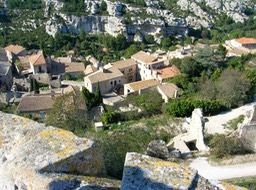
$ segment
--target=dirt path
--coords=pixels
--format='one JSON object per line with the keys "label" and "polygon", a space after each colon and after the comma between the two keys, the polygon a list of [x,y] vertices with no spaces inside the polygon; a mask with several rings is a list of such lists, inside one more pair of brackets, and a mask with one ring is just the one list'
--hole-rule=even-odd
{"label": "dirt path", "polygon": [[255,106],[256,104],[256,102],[252,102],[254,103],[247,104],[238,108],[232,110],[227,112],[222,113],[218,115],[209,117],[206,117],[208,121],[205,123],[205,127],[207,131],[207,133],[211,134],[218,133],[225,133],[226,131],[224,128],[223,124],[225,124],[229,121],[241,115],[246,115],[246,112],[251,111],[254,104]]}
{"label": "dirt path", "polygon": [[196,169],[200,175],[208,179],[215,180],[220,180],[233,178],[251,176],[256,176],[256,162],[247,163],[243,164],[232,165],[222,166],[211,166],[208,162],[207,158],[203,157],[199,157],[192,161],[192,164],[191,162],[190,167]]}

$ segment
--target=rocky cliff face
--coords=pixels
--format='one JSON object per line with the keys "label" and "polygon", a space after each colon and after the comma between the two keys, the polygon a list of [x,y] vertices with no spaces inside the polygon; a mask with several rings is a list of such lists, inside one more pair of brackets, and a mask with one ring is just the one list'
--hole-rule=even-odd
{"label": "rocky cliff face", "polygon": [[0,189],[4,190],[15,189],[61,189],[70,188],[70,189],[88,186],[108,186],[112,187],[116,185],[118,187],[121,183],[103,178],[89,177],[79,177],[76,175],[97,176],[101,176],[105,174],[103,156],[99,149],[93,141],[85,138],[79,138],[70,132],[52,127],[48,127],[25,118],[0,112]]}
{"label": "rocky cliff face", "polygon": [[[172,6],[174,10],[171,10],[163,6],[166,2],[165,0],[153,1],[145,1],[146,7],[137,7],[133,5],[122,3],[122,1],[115,2],[107,0],[96,0],[98,1],[88,0],[85,1],[86,6],[86,10],[91,16],[84,17],[68,16],[57,11],[64,5],[56,0],[45,0],[47,7],[53,4],[56,11],[55,14],[63,18],[65,24],[57,24],[52,17],[46,24],[46,32],[53,36],[57,31],[66,32],[73,32],[77,33],[81,30],[85,30],[86,32],[95,34],[102,33],[107,33],[115,36],[120,33],[127,35],[134,36],[139,31],[143,34],[152,34],[158,36],[169,34],[178,35],[184,35],[188,27],[197,29],[202,27],[205,28],[211,28],[222,13],[232,18],[236,22],[243,22],[248,18],[245,13],[246,9],[254,10],[254,4],[248,0],[237,0],[233,1],[229,0],[182,0],[174,1]],[[102,16],[98,15],[99,11],[99,7],[103,1],[107,3],[107,8],[108,16]],[[140,17],[142,13],[147,15],[145,19]],[[128,23],[126,19],[128,17],[131,19]],[[173,11],[175,10],[175,17]]]}
{"label": "rocky cliff face", "polygon": [[[78,33],[82,30],[94,34],[109,34],[115,36],[119,34],[123,34],[131,39],[139,32],[144,36],[148,34],[154,35],[156,39],[169,34],[176,35],[185,35],[188,28],[200,29],[203,28],[209,29],[212,27],[222,14],[229,16],[236,22],[245,22],[248,18],[248,10],[255,11],[255,6],[253,2],[249,0],[174,0],[171,4],[169,0],[159,0],[153,1],[149,0],[145,0],[145,6],[137,6],[133,4],[128,4],[121,0],[120,1],[100,0],[85,0],[85,7],[84,14],[88,16],[77,16],[70,14],[63,13],[62,8],[65,4],[57,0],[44,0],[44,19],[39,20],[34,20],[34,16],[28,19],[23,18],[22,23],[18,22],[15,27],[18,27],[28,31],[40,26],[44,26],[47,33],[53,36],[58,32],[67,33],[67,32]],[[99,8],[103,2],[107,3],[106,10],[103,15]],[[5,6],[8,0],[0,0]]]}

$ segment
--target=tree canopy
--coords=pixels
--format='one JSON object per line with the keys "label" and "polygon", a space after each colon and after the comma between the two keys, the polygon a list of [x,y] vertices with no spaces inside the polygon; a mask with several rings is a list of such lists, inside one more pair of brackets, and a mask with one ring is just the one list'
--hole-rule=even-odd
{"label": "tree canopy", "polygon": [[77,134],[83,133],[86,129],[88,127],[87,120],[87,109],[84,101],[81,95],[80,91],[76,90],[73,92],[71,92],[58,97],[57,96],[53,106],[53,108],[47,113],[46,120],[46,124],[49,125],[71,131]]}

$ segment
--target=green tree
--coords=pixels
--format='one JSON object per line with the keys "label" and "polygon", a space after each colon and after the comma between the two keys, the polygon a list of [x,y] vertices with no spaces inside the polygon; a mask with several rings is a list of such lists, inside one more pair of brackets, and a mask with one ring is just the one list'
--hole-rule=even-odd
{"label": "green tree", "polygon": [[87,88],[83,87],[82,90],[82,96],[84,100],[86,105],[88,108],[89,110],[93,105],[92,97],[93,99],[92,95]]}
{"label": "green tree", "polygon": [[[197,53],[195,54],[194,58],[196,61],[197,62],[201,64],[203,68],[207,73],[208,77],[209,76],[213,73],[215,69],[219,67],[223,64],[225,56],[224,58],[223,54],[224,55],[223,51],[221,51],[214,47],[207,47],[199,49]],[[220,49],[222,49],[221,47]]]}
{"label": "green tree", "polygon": [[126,59],[131,57],[133,54],[137,53],[140,49],[137,45],[133,44],[129,46],[126,50],[124,56]]}
{"label": "green tree", "polygon": [[145,37],[145,42],[149,44],[154,44],[155,43],[154,36],[149,34],[146,34]]}
{"label": "green tree", "polygon": [[249,91],[251,86],[250,82],[247,78],[246,74],[240,71],[230,68],[226,68],[222,73],[219,79],[218,90],[218,98],[224,99],[224,100],[228,102],[231,107],[237,105],[241,102],[245,102],[248,98],[248,93]]}
{"label": "green tree", "polygon": [[215,157],[220,159],[228,156],[233,155],[245,154],[251,152],[243,146],[243,144],[239,138],[235,136],[229,137],[226,136],[222,134],[217,134],[211,139],[209,145],[212,149],[211,148],[211,152]]}
{"label": "green tree", "polygon": [[152,90],[147,93],[148,94],[143,94],[135,96],[128,96],[126,100],[127,104],[131,103],[132,104],[142,109],[145,113],[145,114],[149,116],[153,114],[157,114],[161,113],[163,101],[162,98],[158,98],[160,97],[160,95],[156,90]]}
{"label": "green tree", "polygon": [[87,122],[87,109],[81,94],[79,90],[75,90],[75,92],[71,92],[67,94],[57,97],[55,101],[52,109],[47,113],[46,120],[46,124],[49,125],[71,131],[77,134],[82,132],[84,133],[88,127]]}
{"label": "green tree", "polygon": [[163,49],[168,50],[169,48],[172,44],[172,42],[170,38],[162,38],[160,44]]}
{"label": "green tree", "polygon": [[199,77],[201,72],[202,72],[203,69],[201,63],[196,62],[196,60],[195,59],[191,57],[189,57],[182,59],[182,61],[180,67],[182,73],[186,74],[190,77],[192,78],[193,77]]}

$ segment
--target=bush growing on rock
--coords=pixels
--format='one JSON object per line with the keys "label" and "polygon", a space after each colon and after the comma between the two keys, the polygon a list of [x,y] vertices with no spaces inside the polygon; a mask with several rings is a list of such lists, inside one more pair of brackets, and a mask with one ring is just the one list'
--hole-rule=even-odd
{"label": "bush growing on rock", "polygon": [[218,134],[214,136],[212,136],[214,137],[210,140],[209,145],[212,149],[211,150],[212,155],[216,158],[220,159],[231,155],[236,155],[250,153],[251,151],[244,147],[244,146],[241,140],[237,137],[236,136],[228,137],[222,134]]}

